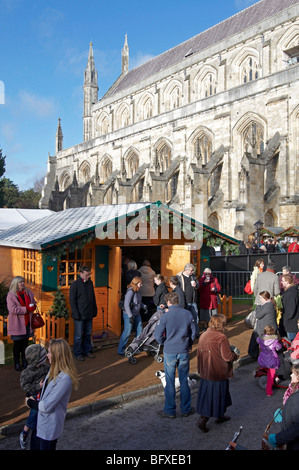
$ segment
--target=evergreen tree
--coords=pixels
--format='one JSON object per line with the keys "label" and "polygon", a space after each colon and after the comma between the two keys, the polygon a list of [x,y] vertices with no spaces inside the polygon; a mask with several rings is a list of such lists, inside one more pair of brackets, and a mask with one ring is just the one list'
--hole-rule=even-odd
{"label": "evergreen tree", "polygon": [[64,295],[61,291],[61,287],[58,287],[58,291],[53,294],[54,298],[54,300],[51,308],[48,313],[51,315],[49,316],[55,316],[55,318],[59,318],[63,317],[66,319],[70,318],[69,317],[69,310],[66,306],[66,301]]}

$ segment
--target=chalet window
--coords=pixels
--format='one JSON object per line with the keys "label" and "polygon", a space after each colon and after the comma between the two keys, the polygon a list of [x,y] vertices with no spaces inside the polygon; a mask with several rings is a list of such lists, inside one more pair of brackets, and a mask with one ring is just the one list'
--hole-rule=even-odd
{"label": "chalet window", "polygon": [[23,261],[22,259],[23,267],[23,271],[22,276],[24,277],[26,285],[31,286],[35,286],[36,284],[36,270],[37,252],[33,250],[23,250]]}
{"label": "chalet window", "polygon": [[78,278],[79,274],[79,270],[80,266],[88,266],[91,270],[92,266],[93,255],[94,247],[80,249],[70,252],[68,249],[64,258],[58,264],[58,276],[59,274],[58,285],[61,286],[66,287],[70,286],[72,282]]}

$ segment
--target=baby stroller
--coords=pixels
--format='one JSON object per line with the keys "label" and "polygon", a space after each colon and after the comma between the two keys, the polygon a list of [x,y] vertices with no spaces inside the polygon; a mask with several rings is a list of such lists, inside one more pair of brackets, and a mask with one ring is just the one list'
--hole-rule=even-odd
{"label": "baby stroller", "polygon": [[[290,341],[286,338],[282,338],[281,341],[283,347],[278,354],[280,361],[280,366],[276,372],[273,386],[277,388],[287,388],[289,384],[291,367],[289,362],[286,359],[284,354],[286,350],[290,345]],[[262,389],[266,389],[267,381],[267,368],[259,366],[255,371],[254,376],[259,379],[258,381],[259,385]]]}
{"label": "baby stroller", "polygon": [[159,308],[151,317],[147,324],[142,331],[138,337],[134,339],[132,343],[127,347],[125,351],[125,355],[128,359],[129,363],[136,364],[137,360],[134,356],[139,352],[146,351],[150,355],[154,356],[155,360],[159,363],[163,362],[163,358],[160,354],[160,344],[156,341],[154,337],[154,333],[157,323],[165,311]]}

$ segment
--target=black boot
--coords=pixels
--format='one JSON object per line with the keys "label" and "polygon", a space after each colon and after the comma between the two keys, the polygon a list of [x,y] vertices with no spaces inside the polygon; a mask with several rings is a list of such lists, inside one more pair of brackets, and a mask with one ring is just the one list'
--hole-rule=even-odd
{"label": "black boot", "polygon": [[201,416],[198,421],[197,423],[197,427],[202,430],[202,431],[206,433],[210,431],[209,430],[206,426],[206,424],[209,419],[208,417],[202,416]]}

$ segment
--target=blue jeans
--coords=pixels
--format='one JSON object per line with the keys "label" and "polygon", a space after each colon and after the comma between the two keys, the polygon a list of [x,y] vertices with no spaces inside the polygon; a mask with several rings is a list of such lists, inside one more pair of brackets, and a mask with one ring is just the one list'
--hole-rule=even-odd
{"label": "blue jeans", "polygon": [[175,397],[176,393],[175,388],[175,378],[176,366],[178,369],[178,373],[180,384],[180,403],[181,413],[189,413],[191,409],[191,392],[188,384],[189,366],[189,353],[173,354],[164,353],[164,368],[166,383],[164,390],[165,401],[164,410],[164,414],[175,416],[176,412],[176,406]]}
{"label": "blue jeans", "polygon": [[287,332],[287,338],[291,341],[293,341],[296,335],[296,333]]}
{"label": "blue jeans", "polygon": [[92,346],[91,342],[92,324],[92,319],[87,320],[74,320],[74,337],[73,352],[75,357],[86,355],[91,352]]}
{"label": "blue jeans", "polygon": [[198,314],[198,308],[197,303],[188,303],[187,306],[187,308],[191,313],[194,319],[196,331],[196,336],[199,336],[199,330],[198,319],[199,321]]}
{"label": "blue jeans", "polygon": [[142,322],[140,314],[133,316],[134,323],[132,324],[130,323],[130,319],[127,313],[123,312],[124,328],[124,329],[121,336],[118,348],[117,353],[123,355],[126,347],[127,342],[132,331],[133,325],[134,327],[136,332],[135,336],[139,336],[142,331]]}

